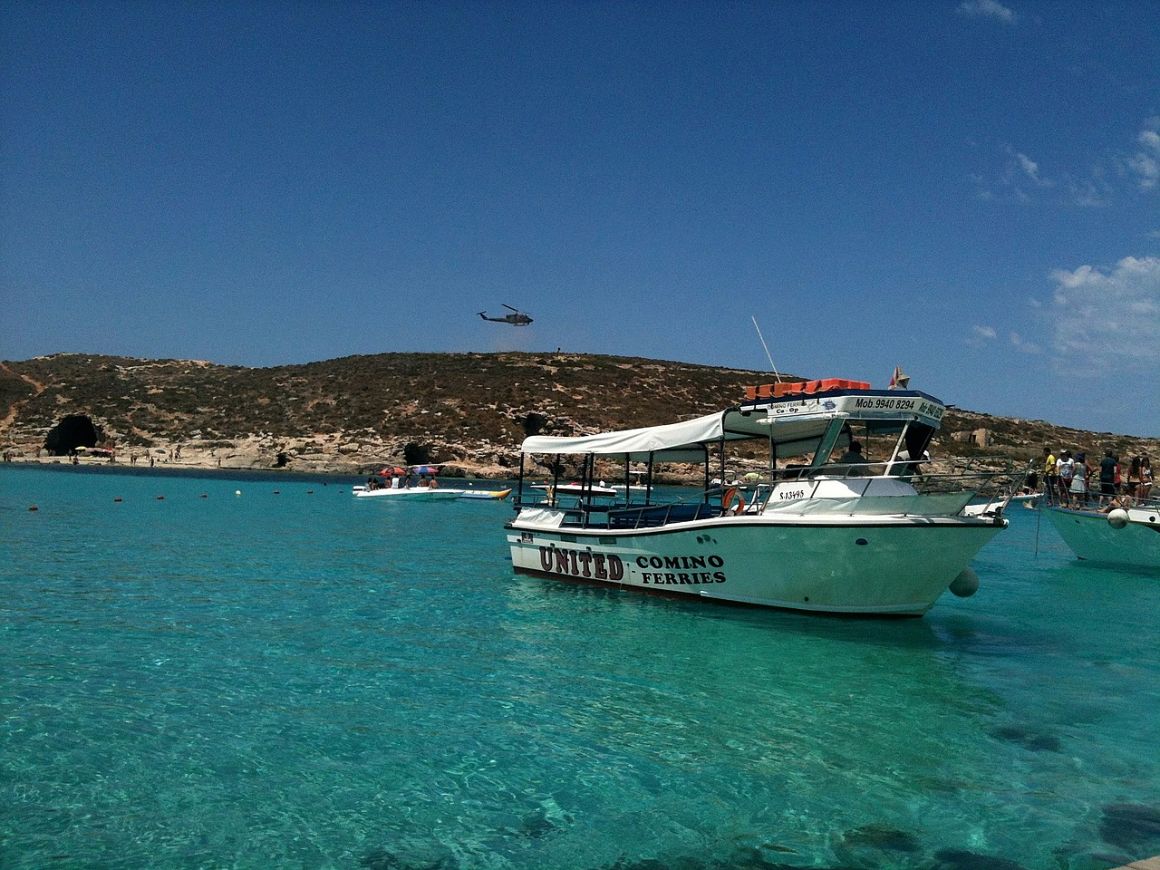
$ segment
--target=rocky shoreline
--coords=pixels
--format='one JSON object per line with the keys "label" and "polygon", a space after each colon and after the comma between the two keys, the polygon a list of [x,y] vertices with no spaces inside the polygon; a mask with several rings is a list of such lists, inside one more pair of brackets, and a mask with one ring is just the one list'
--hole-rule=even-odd
{"label": "rocky shoreline", "polygon": [[[247,443],[226,447],[185,443],[119,450],[109,455],[84,451],[72,456],[49,455],[44,449],[22,445],[9,445],[4,454],[4,462],[14,464],[57,465],[138,470],[267,472],[273,474],[342,476],[367,476],[387,465],[401,464],[401,460],[384,458],[383,454],[358,452],[351,454],[300,451],[293,448],[274,449],[260,439],[246,439]],[[503,479],[515,477],[519,472],[499,465],[467,461],[443,464],[442,476],[452,478]]]}

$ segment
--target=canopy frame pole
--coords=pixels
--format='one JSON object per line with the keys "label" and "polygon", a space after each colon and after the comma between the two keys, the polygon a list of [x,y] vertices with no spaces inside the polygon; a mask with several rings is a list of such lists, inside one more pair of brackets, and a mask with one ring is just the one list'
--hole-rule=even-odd
{"label": "canopy frame pole", "polygon": [[653,481],[653,467],[655,452],[649,451],[646,475],[646,482],[645,505],[651,504],[651,500]]}
{"label": "canopy frame pole", "polygon": [[631,491],[630,468],[630,454],[625,452],[624,456],[625,470],[624,468],[625,477],[625,502],[626,508],[631,502]]}
{"label": "canopy frame pole", "polygon": [[769,426],[769,473],[771,482],[776,479],[777,465],[776,443],[773,436],[773,427]]}
{"label": "canopy frame pole", "polygon": [[518,480],[517,498],[513,502],[513,508],[518,512],[522,504],[522,500],[525,474],[525,455],[521,449],[520,458]]}
{"label": "canopy frame pole", "polygon": [[[729,484],[726,480],[725,432],[723,424],[721,436],[719,442],[720,464],[720,476],[721,484],[723,488]],[[709,455],[706,452],[706,457]]]}
{"label": "canopy frame pole", "polygon": [[886,466],[883,476],[896,476],[895,465],[902,465],[899,459],[900,453],[906,442],[905,440],[910,426],[911,420],[907,420],[899,433]]}

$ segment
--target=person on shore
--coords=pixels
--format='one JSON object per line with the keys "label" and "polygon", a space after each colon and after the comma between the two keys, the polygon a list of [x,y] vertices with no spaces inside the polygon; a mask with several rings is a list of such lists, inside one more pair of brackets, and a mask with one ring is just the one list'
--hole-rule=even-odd
{"label": "person on shore", "polygon": [[1043,471],[1044,493],[1049,504],[1054,503],[1058,500],[1059,486],[1059,477],[1056,457],[1050,448],[1044,447]]}
{"label": "person on shore", "polygon": [[1088,499],[1090,474],[1091,470],[1086,461],[1086,452],[1078,452],[1074,458],[1074,468],[1069,490],[1071,506],[1079,508],[1086,507]]}

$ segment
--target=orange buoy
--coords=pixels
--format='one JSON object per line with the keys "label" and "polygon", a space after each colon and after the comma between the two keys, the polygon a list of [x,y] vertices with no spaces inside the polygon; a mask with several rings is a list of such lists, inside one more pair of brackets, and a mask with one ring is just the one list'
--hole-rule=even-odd
{"label": "orange buoy", "polygon": [[729,487],[724,493],[722,497],[722,516],[729,514],[738,515],[744,512],[746,505],[744,497],[740,491],[735,487]]}

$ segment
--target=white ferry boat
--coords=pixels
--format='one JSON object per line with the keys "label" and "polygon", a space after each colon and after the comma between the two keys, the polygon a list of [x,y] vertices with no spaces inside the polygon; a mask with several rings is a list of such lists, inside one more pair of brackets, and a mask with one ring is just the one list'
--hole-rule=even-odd
{"label": "white ferry boat", "polygon": [[1047,506],[1044,510],[1064,541],[1080,560],[1101,564],[1151,569],[1160,577],[1160,500],[1153,499],[1104,512],[1095,510],[1075,509],[1058,506]]}
{"label": "white ferry boat", "polygon": [[[870,389],[867,383],[835,379],[747,388],[746,402],[703,417],[659,426],[576,437],[531,436],[523,442],[515,518],[505,526],[515,572],[709,600],[832,614],[922,616],[949,586],[955,594],[972,595],[979,581],[968,565],[982,546],[1008,524],[999,510],[975,517],[963,511],[971,501],[1015,480],[1009,473],[926,475],[910,457],[923,457],[947,409],[939,400],[919,391]],[[704,489],[682,502],[641,504],[597,496],[597,459],[650,469],[657,463],[697,463],[704,467]],[[577,456],[584,477],[570,498],[554,487],[547,503],[539,490],[524,499],[525,479],[538,479],[539,467],[561,469],[563,456]],[[729,480],[727,454],[746,450],[769,457],[768,483],[713,486],[712,479]],[[863,460],[851,449],[859,438],[878,456]]]}

